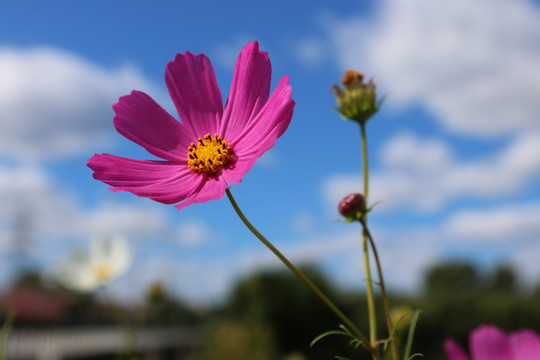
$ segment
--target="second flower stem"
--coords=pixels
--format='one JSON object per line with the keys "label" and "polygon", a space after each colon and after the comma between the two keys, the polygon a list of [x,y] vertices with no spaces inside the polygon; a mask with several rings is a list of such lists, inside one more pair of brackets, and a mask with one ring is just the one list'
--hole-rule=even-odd
{"label": "second flower stem", "polygon": [[381,290],[381,294],[383,302],[386,320],[387,327],[389,335],[390,346],[391,346],[392,357],[394,360],[398,360],[399,356],[394,331],[393,322],[392,322],[390,306],[383,275],[382,268],[380,260],[376,246],[372,236],[364,221],[361,221],[362,227],[368,239],[372,249],[379,277],[379,285]]}
{"label": "second flower stem", "polygon": [[369,352],[373,354],[375,353],[373,346],[350,320],[319,288],[296,267],[252,225],[242,212],[229,189],[226,189],[226,193],[228,198],[237,214],[243,222],[254,235],[265,245],[301,280],[316,294],[335,315],[337,315],[344,324],[364,345]]}
{"label": "second flower stem", "polygon": [[[362,238],[364,263],[366,278],[366,285],[368,309],[369,320],[370,338],[371,344],[375,344],[377,340],[377,330],[374,297],[373,288],[369,258],[369,254],[368,237],[363,228],[362,230]],[[369,180],[368,167],[368,162],[367,145],[365,123],[360,123],[361,133],[362,155],[364,189],[364,197],[367,205],[368,201]],[[367,222],[367,215],[365,212],[362,217],[363,224]]]}

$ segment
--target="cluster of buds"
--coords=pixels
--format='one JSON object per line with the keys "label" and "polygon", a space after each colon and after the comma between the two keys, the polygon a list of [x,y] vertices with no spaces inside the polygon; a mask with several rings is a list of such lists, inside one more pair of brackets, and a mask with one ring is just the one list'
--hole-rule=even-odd
{"label": "cluster of buds", "polygon": [[377,112],[382,104],[383,98],[377,102],[376,85],[371,78],[368,83],[364,83],[364,74],[353,70],[347,70],[341,81],[344,85],[344,89],[335,84],[332,85],[337,99],[337,110],[343,117],[357,122],[360,124],[365,124],[369,118]]}
{"label": "cluster of buds", "polygon": [[363,195],[358,193],[352,193],[343,198],[340,202],[338,206],[338,210],[340,214],[344,216],[348,221],[353,221],[360,220],[363,215],[366,211],[366,203],[365,199]]}

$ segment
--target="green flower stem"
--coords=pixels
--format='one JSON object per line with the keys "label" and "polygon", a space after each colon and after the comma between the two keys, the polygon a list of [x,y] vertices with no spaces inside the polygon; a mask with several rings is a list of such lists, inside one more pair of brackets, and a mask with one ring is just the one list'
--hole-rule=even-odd
{"label": "green flower stem", "polygon": [[[374,298],[373,288],[370,265],[369,264],[369,254],[367,234],[364,230],[362,235],[363,241],[363,253],[366,277],[366,285],[368,309],[369,318],[370,340],[371,344],[375,344],[377,340],[377,333],[376,318]],[[367,145],[365,123],[360,123],[361,133],[362,152],[364,191],[364,197],[367,205],[368,203],[368,195],[369,185],[368,166]],[[367,215],[365,212],[362,217],[362,222],[367,223]]]}
{"label": "green flower stem", "polygon": [[378,252],[376,248],[375,243],[370,232],[367,227],[366,223],[362,219],[361,222],[364,232],[369,240],[373,253],[376,264],[379,277],[379,284],[381,291],[383,302],[386,320],[387,327],[390,338],[390,342],[392,354],[392,358],[395,360],[398,360],[399,358],[396,339],[394,335],[393,324],[390,311],[390,307],[383,276],[382,268],[379,257]]}
{"label": "green flower stem", "polygon": [[327,307],[337,315],[347,328],[351,330],[354,335],[359,339],[370,353],[374,354],[374,349],[371,343],[369,343],[367,339],[360,331],[336,305],[297,268],[275,247],[252,225],[242,212],[229,189],[226,189],[226,194],[238,216],[253,234],[265,245],[299,278],[324,302]]}
{"label": "green flower stem", "polygon": [[9,337],[11,333],[13,326],[14,321],[16,314],[15,310],[11,309],[6,316],[1,330],[0,331],[0,360],[6,360],[6,357]]}
{"label": "green flower stem", "polygon": [[120,307],[116,305],[108,295],[105,286],[101,286],[98,290],[98,295],[101,294],[102,299],[105,304],[108,305],[113,317],[115,320],[118,327],[124,332],[125,338],[125,342],[122,349],[115,356],[114,360],[119,360],[127,358],[130,358],[136,354],[137,332],[135,326],[129,323],[128,319],[124,315]]}

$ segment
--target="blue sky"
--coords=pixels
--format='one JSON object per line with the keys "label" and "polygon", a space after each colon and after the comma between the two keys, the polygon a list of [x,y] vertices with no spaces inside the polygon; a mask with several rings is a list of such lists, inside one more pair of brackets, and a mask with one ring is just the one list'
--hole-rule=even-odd
{"label": "blue sky", "polygon": [[113,294],[136,300],[149,283],[158,279],[182,296],[196,302],[220,300],[235,280],[262,268],[282,266],[241,224],[226,198],[180,210],[126,193],[114,193],[92,178],[85,161],[95,153],[110,153],[133,158],[151,158],[144,150],[115,132],[111,105],[134,89],[145,91],[177,117],[164,82],[165,65],[179,52],[205,53],[212,61],[224,99],[228,94],[235,58],[248,40],[258,40],[262,50],[269,52],[273,68],[272,90],[283,73],[289,75],[296,106],[290,128],[232,191],[248,218],[293,261],[318,263],[340,287],[359,289],[364,286],[358,226],[338,223],[337,203],[344,195],[362,190],[359,133],[357,125],[343,120],[332,109],[331,84],[337,82],[347,68],[357,69],[377,81],[380,93],[389,95],[382,109],[368,124],[371,188],[370,201],[381,201],[369,218],[379,248],[387,280],[394,289],[412,291],[420,289],[424,269],[447,259],[468,259],[488,270],[501,263],[515,266],[524,285],[540,282],[540,73],[540,5],[530,1],[382,1],[366,6],[354,1],[311,1],[309,6],[293,1],[255,2],[92,1],[23,1],[0,3],[0,194],[0,285],[5,286],[15,269],[14,251],[21,238],[28,239],[27,260],[47,274],[75,249],[85,249],[92,235],[126,236],[136,255],[129,272],[110,287]]}

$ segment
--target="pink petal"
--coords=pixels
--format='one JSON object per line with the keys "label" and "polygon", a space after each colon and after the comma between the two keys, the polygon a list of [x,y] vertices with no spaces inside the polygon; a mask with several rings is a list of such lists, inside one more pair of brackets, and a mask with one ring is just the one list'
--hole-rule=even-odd
{"label": "pink petal", "polygon": [[448,360],[469,360],[468,356],[467,355],[460,345],[454,340],[450,338],[446,339],[444,343],[444,347]]}
{"label": "pink petal", "polygon": [[231,140],[231,146],[234,152],[238,157],[238,164],[234,168],[229,170],[225,174],[227,181],[234,183],[240,182],[242,177],[252,166],[257,158],[261,156],[274,145],[277,139],[284,133],[291,121],[293,110],[295,104],[291,97],[292,88],[288,84],[288,76],[283,76],[280,82],[268,101],[256,117],[238,138]]}
{"label": "pink petal", "polygon": [[223,176],[226,181],[231,184],[236,184],[241,182],[244,174],[246,174],[255,163],[258,158],[257,156],[243,156],[239,157],[233,165],[224,169],[223,170]]}
{"label": "pink petal", "polygon": [[482,325],[472,332],[469,339],[470,345],[471,357],[475,360],[511,360],[513,359],[511,351],[509,339],[507,335],[496,327],[489,325]]}
{"label": "pink petal", "polygon": [[513,360],[540,360],[540,336],[531,330],[521,330],[510,335],[510,343],[512,348],[513,356],[514,354]]}
{"label": "pink petal", "polygon": [[252,43],[250,42],[243,48],[236,61],[234,75],[223,117],[219,134],[224,139],[235,139],[255,117],[267,101],[269,96],[271,77],[271,66],[267,51],[266,53],[259,50],[259,43],[256,41]]}
{"label": "pink petal", "polygon": [[191,135],[196,142],[197,137],[203,137],[207,132],[213,135],[218,132],[223,110],[223,104],[221,94],[217,85],[215,74],[210,60],[204,54],[194,55],[186,51],[185,54],[177,54],[174,61],[168,63],[166,67],[165,79],[171,97],[175,105],[179,115],[184,124],[191,129]]}
{"label": "pink petal", "polygon": [[201,187],[204,177],[196,174],[187,168],[186,164],[169,162],[170,161],[153,161],[130,159],[107,154],[97,154],[88,160],[88,165],[94,172],[93,177],[112,186],[112,191],[128,191],[138,196],[150,198],[156,201],[168,204],[178,203],[184,200],[192,194],[197,188]]}
{"label": "pink petal", "polygon": [[242,133],[236,138],[230,140],[230,144],[233,146],[235,153],[239,156],[253,155],[260,156],[266,151],[274,145],[276,140],[284,133],[291,121],[293,110],[295,104],[291,97],[292,89],[288,82],[288,77],[284,75],[268,101],[256,117]]}
{"label": "pink petal", "polygon": [[189,197],[183,202],[174,206],[179,210],[180,210],[194,203],[202,203],[210,200],[214,200],[221,199],[225,193],[225,189],[231,187],[226,184],[223,178],[219,177],[205,177],[205,181],[204,181],[199,189],[198,189]]}
{"label": "pink petal", "polygon": [[142,146],[152,154],[164,159],[173,161],[186,160],[187,148],[193,140],[187,137],[185,126],[175,119],[169,114],[149,96],[142,92],[134,91],[129,95],[123,96],[119,100],[113,107],[116,114],[114,121],[115,126],[118,132],[127,138]]}

